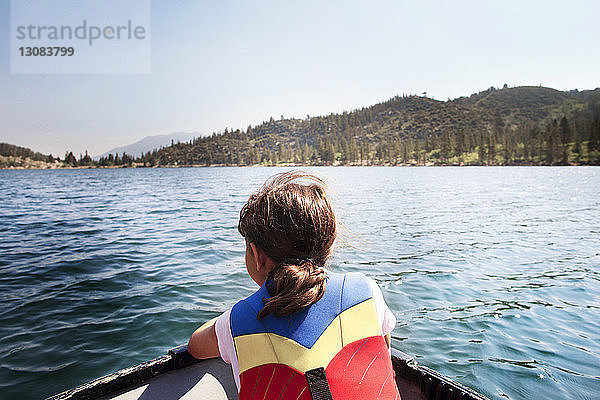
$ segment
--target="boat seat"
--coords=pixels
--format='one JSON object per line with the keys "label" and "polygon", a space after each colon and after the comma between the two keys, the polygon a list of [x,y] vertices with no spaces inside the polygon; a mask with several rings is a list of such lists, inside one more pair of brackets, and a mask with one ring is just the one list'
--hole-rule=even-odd
{"label": "boat seat", "polygon": [[223,362],[221,358],[215,358],[198,363],[159,375],[147,381],[136,387],[103,398],[103,400],[113,399],[118,400],[174,400],[178,399],[187,400],[197,399],[216,400],[238,400],[238,393],[234,381],[230,365]]}

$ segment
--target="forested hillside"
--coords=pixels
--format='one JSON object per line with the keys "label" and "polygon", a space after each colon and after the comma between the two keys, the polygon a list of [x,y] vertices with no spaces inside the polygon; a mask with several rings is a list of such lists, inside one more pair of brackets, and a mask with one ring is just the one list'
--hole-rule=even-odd
{"label": "forested hillside", "polygon": [[[205,137],[200,137],[185,143],[174,143],[170,146],[147,154],[136,160],[148,166],[163,165],[271,165],[285,163],[320,165],[342,164],[355,165],[375,164],[382,165],[413,164],[531,165],[596,164],[600,163],[600,90],[563,92],[543,87],[506,87],[502,89],[491,88],[483,92],[449,101],[440,101],[418,96],[398,96],[370,107],[343,113],[297,119],[273,118],[257,126],[249,126],[245,129],[230,129]],[[110,164],[112,160],[105,158],[99,163]]]}
{"label": "forested hillside", "polygon": [[[600,89],[564,92],[544,87],[509,87],[501,89],[492,88],[470,96],[446,101],[440,101],[422,96],[398,96],[373,106],[347,112],[322,116],[307,116],[303,119],[271,118],[261,124],[243,129],[231,129],[183,142],[178,142],[137,157],[125,153],[105,156],[94,162],[88,154],[77,156],[67,151],[60,165],[86,167],[134,166],[269,165],[289,164],[302,165],[600,165]],[[17,166],[16,156],[56,164],[55,158],[7,144],[0,144],[0,167]]]}
{"label": "forested hillside", "polygon": [[13,167],[26,168],[53,168],[61,167],[63,163],[61,163],[51,155],[45,155],[38,152],[35,152],[28,148],[18,146],[6,143],[0,143],[0,168],[9,168]]}

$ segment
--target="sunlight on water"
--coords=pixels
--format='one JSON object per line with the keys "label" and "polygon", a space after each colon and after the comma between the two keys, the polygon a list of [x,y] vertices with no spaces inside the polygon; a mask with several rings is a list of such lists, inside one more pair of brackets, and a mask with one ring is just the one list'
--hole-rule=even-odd
{"label": "sunlight on water", "polygon": [[[330,266],[340,271],[363,271],[377,280],[399,322],[393,334],[393,347],[416,356],[418,361],[495,399],[563,398],[568,399],[594,399],[600,392],[600,224],[600,167],[373,168],[350,167],[346,168],[309,168],[327,177],[335,193],[336,213],[348,228],[343,237],[352,247],[338,247]],[[163,354],[170,348],[185,342],[196,326],[226,310],[236,300],[256,290],[243,265],[244,242],[236,230],[239,211],[249,194],[280,168],[200,168],[196,169],[153,169],[0,171],[0,389],[9,398],[36,399],[53,394],[100,376]]]}

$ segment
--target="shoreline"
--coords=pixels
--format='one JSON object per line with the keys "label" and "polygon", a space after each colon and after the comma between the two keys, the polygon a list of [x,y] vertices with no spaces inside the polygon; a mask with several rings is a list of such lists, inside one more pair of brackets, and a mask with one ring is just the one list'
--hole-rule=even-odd
{"label": "shoreline", "polygon": [[397,164],[382,163],[366,164],[346,164],[338,163],[329,165],[321,164],[303,164],[281,163],[283,164],[269,165],[258,164],[250,165],[224,164],[214,164],[208,165],[204,164],[184,165],[169,165],[147,166],[139,165],[125,166],[58,166],[38,167],[28,166],[0,167],[0,170],[75,170],[98,169],[144,169],[167,168],[221,168],[226,167],[249,168],[266,168],[289,167],[303,168],[306,167],[395,167],[579,167],[600,166],[597,164],[535,164],[531,163],[525,164],[469,164],[452,164],[438,163],[416,164],[409,163]]}

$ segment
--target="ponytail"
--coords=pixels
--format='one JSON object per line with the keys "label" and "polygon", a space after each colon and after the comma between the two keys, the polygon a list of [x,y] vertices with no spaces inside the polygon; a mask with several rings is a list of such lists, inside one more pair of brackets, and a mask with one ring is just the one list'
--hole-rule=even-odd
{"label": "ponytail", "polygon": [[277,317],[281,317],[293,314],[321,299],[325,291],[326,283],[326,274],[324,269],[315,265],[310,260],[306,260],[297,264],[286,264],[275,268],[270,272],[266,283],[268,292],[271,297],[262,299],[264,306],[257,315],[259,320],[271,313]]}

